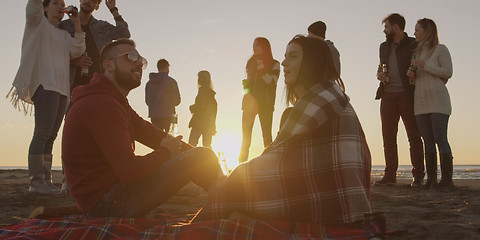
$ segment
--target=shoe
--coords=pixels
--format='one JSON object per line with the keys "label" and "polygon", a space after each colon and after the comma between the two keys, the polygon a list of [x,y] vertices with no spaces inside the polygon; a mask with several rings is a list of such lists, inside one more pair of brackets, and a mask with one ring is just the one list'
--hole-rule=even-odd
{"label": "shoe", "polygon": [[409,185],[413,188],[419,188],[423,187],[423,179],[418,178],[414,178],[413,182]]}
{"label": "shoe", "polygon": [[384,176],[381,180],[375,181],[374,185],[392,185],[396,183],[396,178],[389,178]]}

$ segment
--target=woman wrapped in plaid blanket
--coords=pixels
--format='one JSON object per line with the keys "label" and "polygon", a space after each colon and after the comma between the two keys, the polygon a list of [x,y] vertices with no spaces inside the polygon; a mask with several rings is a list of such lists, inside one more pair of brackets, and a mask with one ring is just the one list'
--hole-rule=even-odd
{"label": "woman wrapped in plaid blanket", "polygon": [[332,56],[328,47],[323,41],[296,35],[288,44],[283,62],[288,101],[294,105],[272,145],[258,157],[237,167],[227,179],[211,194],[205,206],[199,212],[193,221],[228,218],[234,213],[238,213],[259,219],[270,219],[327,224],[338,224],[354,222],[363,218],[364,214],[371,212],[369,201],[371,157],[361,125],[344,91],[344,86],[335,68]]}

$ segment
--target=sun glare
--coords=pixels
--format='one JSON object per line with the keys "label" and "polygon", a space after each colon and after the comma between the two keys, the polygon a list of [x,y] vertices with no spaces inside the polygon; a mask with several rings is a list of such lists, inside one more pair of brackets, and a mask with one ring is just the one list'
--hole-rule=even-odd
{"label": "sun glare", "polygon": [[230,132],[226,132],[214,136],[213,141],[212,147],[219,157],[220,163],[224,172],[227,173],[235,168],[238,164],[238,158],[240,150],[241,144],[241,137]]}

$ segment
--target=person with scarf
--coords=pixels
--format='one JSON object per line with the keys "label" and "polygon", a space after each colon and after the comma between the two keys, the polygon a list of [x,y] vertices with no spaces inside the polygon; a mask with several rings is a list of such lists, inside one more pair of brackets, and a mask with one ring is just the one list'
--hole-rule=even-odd
{"label": "person with scarf", "polygon": [[325,225],[349,223],[363,219],[364,214],[371,212],[369,201],[370,185],[371,155],[359,120],[345,93],[343,84],[336,70],[330,50],[326,43],[318,39],[301,36],[296,36],[288,43],[283,64],[287,91],[287,101],[293,105],[276,138],[271,145],[258,157],[238,166],[223,183],[219,184],[210,194],[206,204],[195,216],[194,221],[226,218],[246,215],[251,218],[320,223]]}
{"label": "person with scarf", "polygon": [[58,28],[58,24],[64,16],[65,1],[61,0],[28,0],[26,8],[26,22],[22,45],[22,51],[19,69],[13,82],[13,86],[8,95],[16,108],[22,108],[27,113],[34,112],[30,105],[34,106],[35,124],[34,133],[28,150],[28,166],[30,183],[29,192],[45,194],[58,194],[62,192],[52,183],[52,148],[63,119],[70,93],[69,68],[70,58],[76,58],[81,56],[85,50],[85,34],[81,30],[77,9],[73,8],[66,13],[74,24],[75,32],[73,37],[67,32]]}

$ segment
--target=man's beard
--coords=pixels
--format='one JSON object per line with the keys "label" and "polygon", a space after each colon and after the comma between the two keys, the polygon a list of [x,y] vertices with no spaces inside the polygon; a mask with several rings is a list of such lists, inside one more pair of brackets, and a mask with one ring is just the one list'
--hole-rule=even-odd
{"label": "man's beard", "polygon": [[123,73],[121,72],[117,66],[116,67],[114,73],[115,78],[118,85],[128,91],[129,91],[139,86],[140,86],[140,81],[136,81],[136,79],[131,78],[129,74]]}
{"label": "man's beard", "polygon": [[81,12],[88,14],[92,14],[95,9],[90,10],[90,11],[85,9],[85,8],[81,6],[80,9]]}
{"label": "man's beard", "polygon": [[389,42],[393,42],[394,38],[393,40],[394,36],[394,34],[392,33],[388,33],[390,34],[386,34],[386,41]]}

